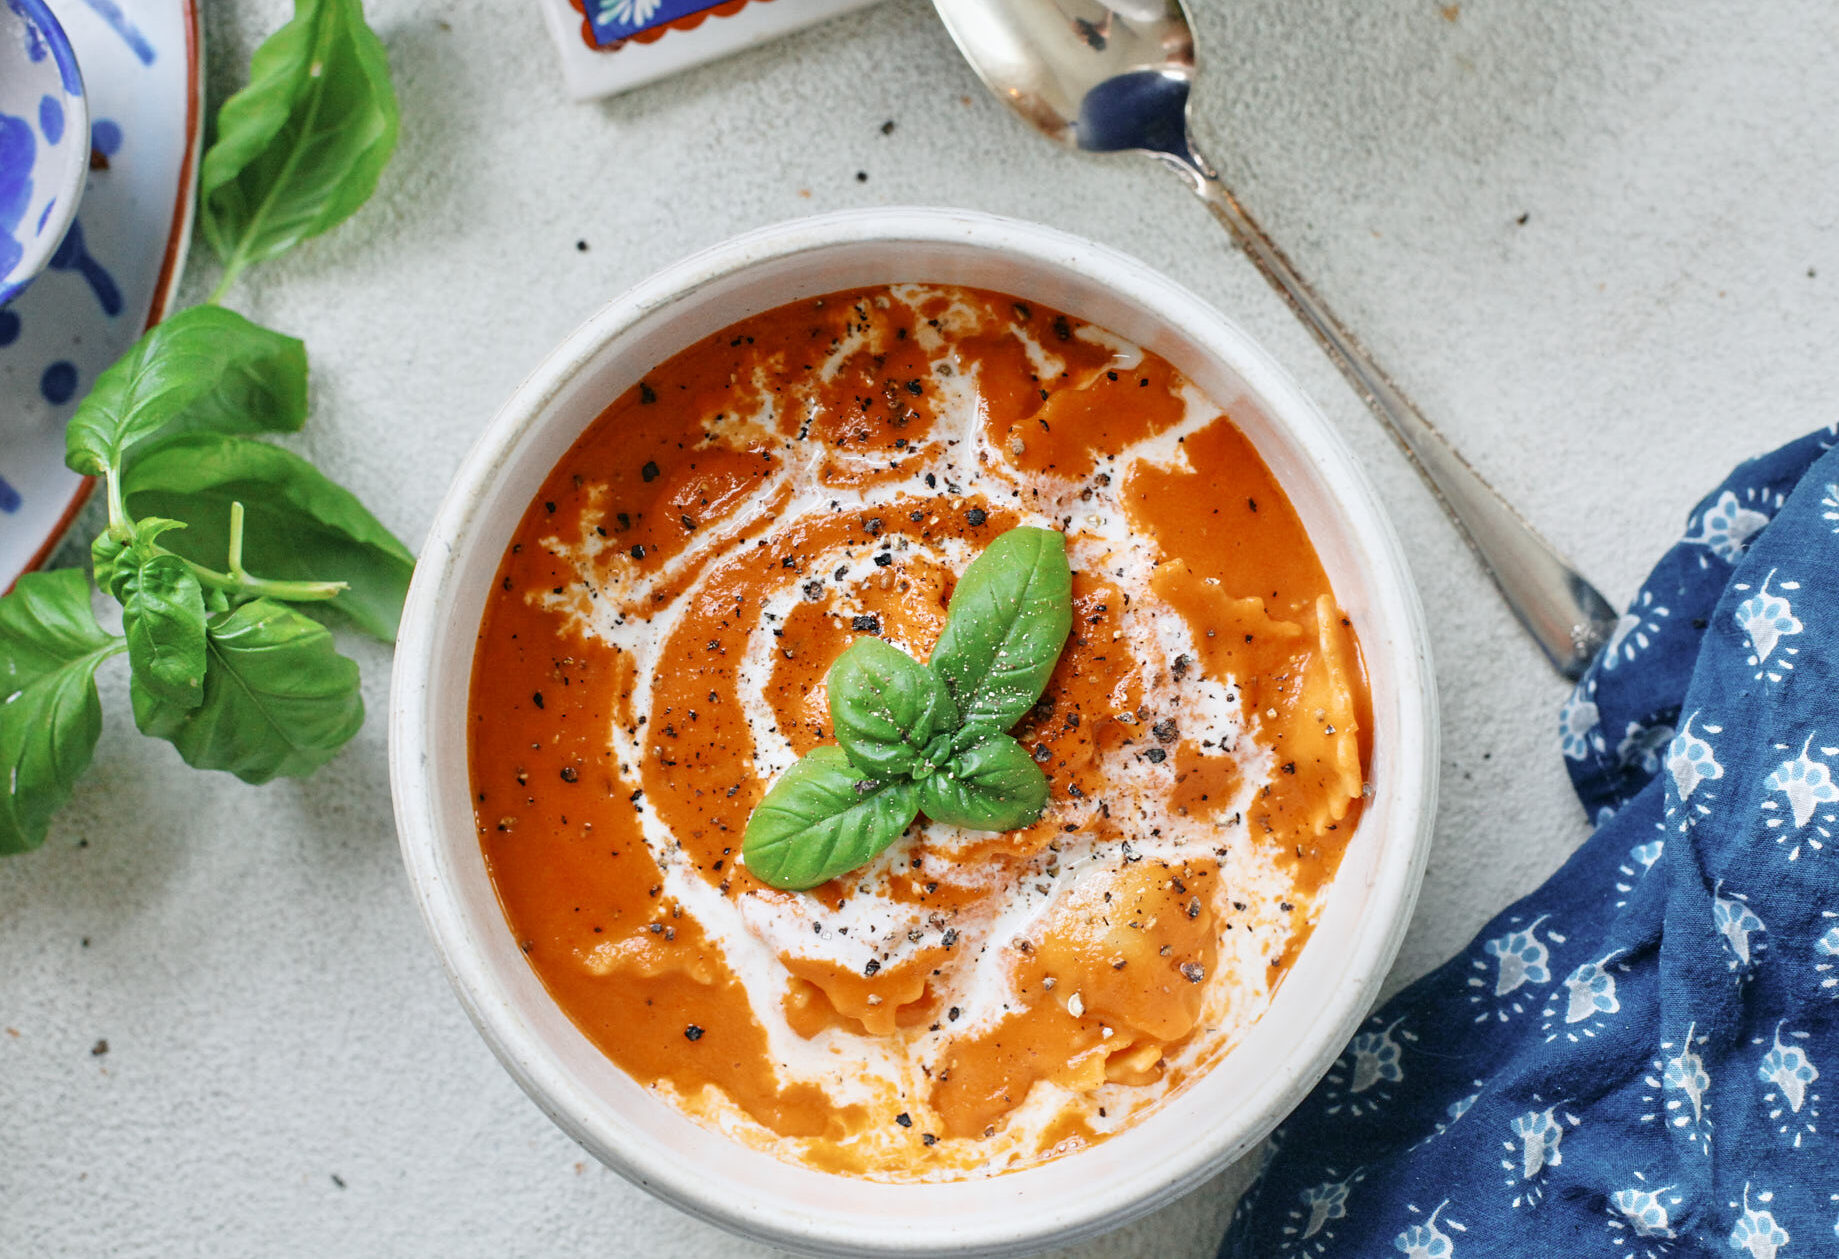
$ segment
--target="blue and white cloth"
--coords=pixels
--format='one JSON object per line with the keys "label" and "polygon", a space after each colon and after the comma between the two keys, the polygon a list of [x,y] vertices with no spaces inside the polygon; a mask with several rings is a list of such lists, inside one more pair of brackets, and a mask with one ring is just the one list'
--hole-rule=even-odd
{"label": "blue and white cloth", "polygon": [[1661,560],[1561,714],[1563,756],[1597,830],[1545,885],[1495,918],[1463,953],[1393,998],[1365,1024],[1320,1085],[1278,1131],[1260,1181],[1239,1205],[1221,1259],[1275,1259],[1282,1256],[1531,1257],[1746,1255],[1751,1259],[1839,1256],[1839,1146],[1828,1096],[1839,1084],[1839,433],[1826,429],[1740,467],[1692,513],[1685,537]]}

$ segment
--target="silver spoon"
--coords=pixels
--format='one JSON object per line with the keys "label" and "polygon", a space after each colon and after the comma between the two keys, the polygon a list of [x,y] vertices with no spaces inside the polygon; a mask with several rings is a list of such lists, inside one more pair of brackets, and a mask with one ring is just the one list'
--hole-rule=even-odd
{"label": "silver spoon", "polygon": [[1394,437],[1468,540],[1518,618],[1564,677],[1579,678],[1614,628],[1618,616],[1606,599],[1477,474],[1399,390],[1222,183],[1188,135],[1188,100],[1196,69],[1193,32],[1179,0],[933,0],[953,40],[987,86],[1047,137],[1088,152],[1137,151],[1160,160],[1182,176],[1308,328]]}

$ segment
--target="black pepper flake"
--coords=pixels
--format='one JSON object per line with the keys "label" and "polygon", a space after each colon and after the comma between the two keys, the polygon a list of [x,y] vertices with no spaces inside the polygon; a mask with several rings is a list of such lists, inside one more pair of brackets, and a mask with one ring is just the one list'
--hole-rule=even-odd
{"label": "black pepper flake", "polygon": [[912,1124],[912,1120],[910,1114],[906,1112],[902,1112],[895,1117],[895,1122],[904,1128],[911,1128]]}
{"label": "black pepper flake", "polygon": [[1204,979],[1205,975],[1204,967],[1198,963],[1192,962],[1182,963],[1179,969],[1184,979],[1191,983],[1199,983]]}
{"label": "black pepper flake", "polygon": [[647,405],[654,404],[657,400],[657,395],[654,389],[647,383],[641,382],[639,386],[639,399],[642,404]]}
{"label": "black pepper flake", "polygon": [[1069,341],[1072,336],[1072,329],[1065,315],[1055,316],[1052,327],[1057,338],[1062,341]]}
{"label": "black pepper flake", "polygon": [[1051,750],[1043,743],[1037,743],[1032,753],[1035,763],[1045,763],[1051,758]]}
{"label": "black pepper flake", "polygon": [[917,378],[906,382],[905,387],[908,393],[915,396],[919,396],[923,394],[923,385]]}
{"label": "black pepper flake", "polygon": [[686,531],[693,531],[696,527],[696,523],[689,515],[685,514],[680,516],[680,522]]}
{"label": "black pepper flake", "polygon": [[881,134],[886,135],[892,134],[896,128],[896,124],[894,120],[888,120],[881,124],[880,130]]}
{"label": "black pepper flake", "polygon": [[699,1041],[704,1034],[704,1028],[694,1024],[690,1024],[685,1027],[684,1034],[686,1039],[692,1042]]}
{"label": "black pepper flake", "polygon": [[553,501],[546,501],[544,504],[547,512],[553,514],[557,509],[557,504]]}
{"label": "black pepper flake", "polygon": [[852,623],[852,628],[856,631],[879,635],[880,631],[880,624],[878,615],[872,614],[853,616]]}
{"label": "black pepper flake", "polygon": [[855,177],[857,182],[862,183],[866,183],[868,179],[868,172],[861,170],[857,170]]}
{"label": "black pepper flake", "polygon": [[966,519],[968,524],[973,527],[982,527],[987,521],[987,512],[980,508],[971,508],[967,513]]}
{"label": "black pepper flake", "polygon": [[1191,899],[1186,911],[1188,918],[1195,919],[1199,917],[1201,910],[1201,904],[1198,896]]}
{"label": "black pepper flake", "polygon": [[947,1017],[949,1021],[957,1021],[961,1015],[961,1011],[960,1007],[954,1006],[949,1008]]}
{"label": "black pepper flake", "polygon": [[1153,764],[1159,764],[1165,761],[1167,756],[1166,750],[1160,747],[1155,747],[1148,750],[1145,754],[1145,758]]}
{"label": "black pepper flake", "polygon": [[642,479],[647,483],[653,481],[660,475],[660,471],[656,463],[652,461],[647,461],[641,469]]}
{"label": "black pepper flake", "polygon": [[564,782],[572,784],[578,782],[578,772],[573,766],[563,766],[560,771],[560,777]]}
{"label": "black pepper flake", "polygon": [[109,1044],[106,1038],[99,1039],[92,1045],[91,1052],[93,1056],[101,1056],[106,1055],[109,1051]]}
{"label": "black pepper flake", "polygon": [[881,967],[880,961],[871,957],[865,965],[863,969],[863,973],[865,977],[871,977],[877,973]]}
{"label": "black pepper flake", "polygon": [[1151,729],[1152,734],[1159,742],[1166,743],[1174,742],[1178,735],[1178,726],[1173,717],[1154,724]]}
{"label": "black pepper flake", "polygon": [[938,1139],[936,1135],[932,1133],[922,1133],[922,1140],[925,1145],[930,1146],[935,1145]]}
{"label": "black pepper flake", "polygon": [[539,691],[532,694],[532,701],[536,708],[543,709],[545,705],[544,698],[541,692]]}
{"label": "black pepper flake", "polygon": [[1296,766],[1294,762],[1287,762],[1282,767],[1282,771],[1288,775],[1294,775],[1296,772]]}
{"label": "black pepper flake", "polygon": [[944,947],[951,948],[957,943],[959,936],[955,928],[945,930],[941,938],[941,942]]}
{"label": "black pepper flake", "polygon": [[630,555],[635,560],[642,560],[646,553],[643,544],[634,544],[630,549]]}
{"label": "black pepper flake", "polygon": [[1185,653],[1178,655],[1171,664],[1170,671],[1172,678],[1178,682],[1184,679],[1192,664],[1191,659]]}
{"label": "black pepper flake", "polygon": [[886,552],[882,552],[877,554],[872,561],[876,566],[881,567],[889,566],[892,562],[892,555]]}
{"label": "black pepper flake", "polygon": [[916,510],[909,513],[909,520],[916,523],[923,521],[925,513],[922,511]]}
{"label": "black pepper flake", "polygon": [[811,580],[804,584],[802,588],[803,595],[807,600],[815,602],[823,598],[823,584],[817,580]]}

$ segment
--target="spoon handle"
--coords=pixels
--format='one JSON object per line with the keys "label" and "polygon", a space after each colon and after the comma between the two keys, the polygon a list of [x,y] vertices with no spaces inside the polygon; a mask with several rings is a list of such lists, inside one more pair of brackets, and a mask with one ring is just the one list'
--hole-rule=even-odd
{"label": "spoon handle", "polygon": [[1578,679],[1614,629],[1618,615],[1606,599],[1486,482],[1402,393],[1317,295],[1202,158],[1157,153],[1175,167],[1267,279],[1279,291],[1372,410],[1386,424],[1399,445],[1462,532],[1520,621],[1564,677]]}

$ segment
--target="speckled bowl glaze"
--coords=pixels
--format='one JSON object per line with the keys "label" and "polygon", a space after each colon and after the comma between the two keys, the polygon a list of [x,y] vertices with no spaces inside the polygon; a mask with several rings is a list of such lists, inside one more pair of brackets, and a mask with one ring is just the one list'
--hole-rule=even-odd
{"label": "speckled bowl glaze", "polygon": [[73,220],[84,185],[90,154],[89,116],[75,52],[63,29],[42,0],[6,0],[0,10],[0,307],[16,296],[45,268]]}
{"label": "speckled bowl glaze", "polygon": [[[1139,262],[1092,242],[1034,225],[956,210],[873,209],[807,219],[747,234],[672,266],[613,301],[569,338],[518,388],[465,460],[427,539],[402,622],[391,699],[391,773],[402,852],[429,929],[465,1008],[510,1073],[561,1127],[610,1167],[684,1210],[759,1241],[825,1255],[1017,1254],[1090,1236],[1141,1215],[1191,1189],[1263,1138],[1327,1070],[1374,999],[1409,921],[1430,839],[1438,761],[1436,708],[1422,612],[1395,533],[1346,447],[1286,373],[1240,329],[1192,294]],[[1139,1123],[1103,1143],[1059,1160],[991,1179],[893,1186],[838,1177],[779,1162],[703,1128],[653,1096],[602,1055],[551,1001],[507,929],[475,834],[467,766],[467,696],[475,636],[500,556],[544,476],[606,404],[675,352],[735,321],[788,302],[848,287],[906,281],[974,285],[1041,302],[1107,327],[1165,357],[1231,412],[1292,499],[1361,638],[1374,709],[1372,796],[1333,883],[1316,930],[1268,1009],[1220,1064]]]}

